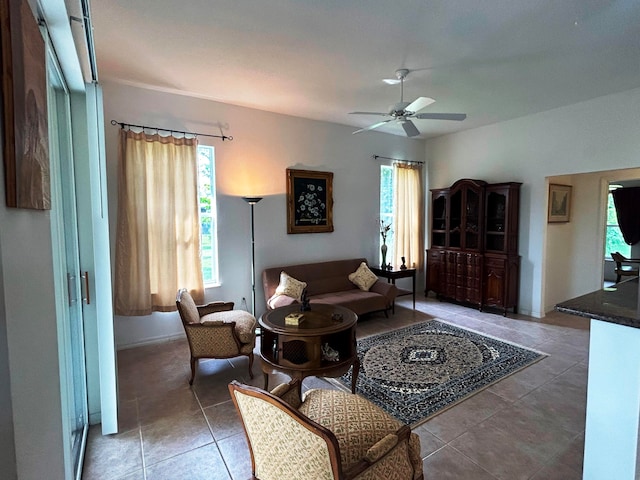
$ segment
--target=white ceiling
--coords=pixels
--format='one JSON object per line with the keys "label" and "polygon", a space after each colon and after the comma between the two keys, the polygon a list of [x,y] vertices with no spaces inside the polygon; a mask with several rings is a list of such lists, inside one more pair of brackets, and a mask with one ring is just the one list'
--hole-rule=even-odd
{"label": "white ceiling", "polygon": [[[90,0],[100,81],[117,81],[305,118],[328,121],[360,128],[376,122],[380,118],[347,114],[351,111],[385,111],[400,99],[400,87],[383,84],[382,78],[393,78],[398,67],[412,70],[405,84],[405,101],[424,95],[437,101],[423,112],[467,113],[464,122],[413,120],[424,138],[467,129],[543,111],[619,91],[640,87],[640,0],[192,0]],[[394,124],[378,130],[404,136],[401,126]]]}

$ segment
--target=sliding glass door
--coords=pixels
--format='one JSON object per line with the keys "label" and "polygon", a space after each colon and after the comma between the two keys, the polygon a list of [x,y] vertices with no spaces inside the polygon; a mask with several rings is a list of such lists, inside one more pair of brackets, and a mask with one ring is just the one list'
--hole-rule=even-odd
{"label": "sliding glass door", "polygon": [[71,118],[69,93],[53,56],[49,55],[48,67],[49,75],[48,99],[52,197],[52,210],[51,215],[54,255],[57,260],[57,276],[59,283],[58,328],[61,392],[66,465],[68,473],[75,479],[80,479],[88,425],[88,416],[83,321],[83,275],[80,270],[79,251],[71,128]]}

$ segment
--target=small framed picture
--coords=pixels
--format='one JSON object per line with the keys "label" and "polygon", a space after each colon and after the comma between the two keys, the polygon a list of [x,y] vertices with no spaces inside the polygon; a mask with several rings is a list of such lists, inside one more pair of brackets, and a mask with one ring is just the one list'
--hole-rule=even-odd
{"label": "small framed picture", "polygon": [[332,211],[333,203],[332,172],[325,172],[287,169],[287,233],[291,234],[302,233],[334,232]]}
{"label": "small framed picture", "polygon": [[571,205],[571,195],[572,187],[568,185],[549,184],[548,214],[548,223],[564,223],[569,222]]}

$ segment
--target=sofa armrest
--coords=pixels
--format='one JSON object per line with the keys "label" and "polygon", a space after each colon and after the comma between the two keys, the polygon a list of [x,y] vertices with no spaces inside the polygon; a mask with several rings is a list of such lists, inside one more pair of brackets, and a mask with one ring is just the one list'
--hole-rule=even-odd
{"label": "sofa armrest", "polygon": [[387,300],[387,305],[390,306],[392,305],[398,293],[398,289],[394,284],[388,283],[384,281],[378,280],[370,289],[371,292],[377,293],[383,295]]}

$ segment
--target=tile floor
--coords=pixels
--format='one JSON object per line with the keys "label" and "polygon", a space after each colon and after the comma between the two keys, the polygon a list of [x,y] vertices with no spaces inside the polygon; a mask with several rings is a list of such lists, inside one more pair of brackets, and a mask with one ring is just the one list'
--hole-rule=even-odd
{"label": "tile floor", "polygon": [[[585,412],[589,325],[588,320],[555,312],[542,319],[534,319],[520,315],[505,317],[418,296],[416,310],[437,318],[548,353],[548,357],[512,375],[440,414],[414,429],[421,437],[425,479],[458,479],[493,480],[497,479],[568,480],[581,478]],[[83,480],[146,480],[175,479],[242,480],[251,478],[250,459],[243,432],[226,387],[232,379],[261,386],[262,378],[258,354],[254,363],[254,380],[249,379],[247,358],[201,361],[193,388],[189,388],[189,356],[186,339],[118,351],[120,410],[120,434],[102,437],[99,426],[91,426],[83,474]],[[412,311],[409,296],[397,301],[396,314],[387,319],[381,313],[363,317],[358,326],[358,338],[426,319]],[[332,388],[328,383],[312,377],[305,379],[304,387]],[[270,387],[288,378],[271,378]]]}

